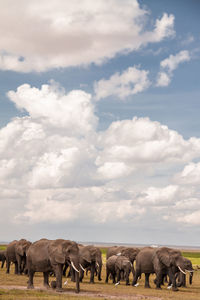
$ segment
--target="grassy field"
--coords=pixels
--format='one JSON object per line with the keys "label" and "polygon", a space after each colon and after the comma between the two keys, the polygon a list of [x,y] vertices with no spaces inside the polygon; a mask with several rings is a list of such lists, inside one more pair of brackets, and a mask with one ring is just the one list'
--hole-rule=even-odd
{"label": "grassy field", "polygon": [[[35,290],[26,290],[27,282],[27,276],[23,275],[14,275],[14,267],[12,266],[10,274],[6,274],[6,268],[0,269],[0,299],[11,299],[16,300],[27,299],[31,300],[40,299],[53,299],[57,300],[68,299],[83,299],[81,300],[90,299],[131,299],[140,300],[144,299],[159,300],[161,299],[166,300],[196,300],[200,299],[200,270],[195,272],[192,286],[189,286],[187,277],[187,288],[180,288],[178,292],[173,292],[167,289],[167,285],[164,286],[162,290],[156,290],[153,281],[154,277],[153,274],[150,278],[151,289],[144,289],[144,275],[139,282],[139,287],[125,286],[124,282],[117,286],[113,285],[110,280],[109,284],[105,284],[105,271],[106,249],[102,249],[104,263],[102,281],[99,283],[95,277],[95,284],[89,284],[89,276],[84,278],[82,285],[80,283],[81,293],[77,295],[75,293],[75,284],[68,280],[68,284],[64,286],[64,293],[57,293],[51,290],[45,290],[43,287],[43,280],[42,273],[36,273],[34,280]],[[194,267],[198,265],[200,266],[200,252],[183,252],[183,255],[193,261]],[[67,278],[63,278],[63,284],[66,279]],[[55,279],[50,277],[50,281]]]}

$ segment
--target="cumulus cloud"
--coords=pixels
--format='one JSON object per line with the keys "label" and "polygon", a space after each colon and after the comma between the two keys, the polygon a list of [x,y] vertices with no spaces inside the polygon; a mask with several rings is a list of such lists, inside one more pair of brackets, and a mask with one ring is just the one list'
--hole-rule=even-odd
{"label": "cumulus cloud", "polygon": [[[90,95],[80,91],[72,91],[68,93],[53,83],[39,88],[22,85],[15,91],[10,91],[7,96],[21,109],[25,109],[28,113],[27,117],[15,118],[0,130],[0,197],[9,201],[3,206],[13,206],[11,215],[14,222],[28,222],[32,223],[49,222],[58,223],[79,220],[89,220],[93,224],[97,223],[122,222],[135,222],[144,218],[148,214],[154,215],[159,210],[158,219],[167,220],[176,217],[177,223],[186,210],[188,215],[194,213],[199,197],[197,182],[199,165],[190,162],[194,159],[198,159],[200,151],[200,140],[194,137],[186,140],[177,132],[158,122],[154,122],[147,118],[136,118],[114,122],[105,131],[98,131],[98,119],[95,114],[95,107]],[[161,186],[157,180],[164,168],[168,171],[164,173]],[[174,176],[174,169],[183,167],[183,171]],[[192,187],[185,183],[190,176]]]}
{"label": "cumulus cloud", "polygon": [[94,90],[96,95],[96,99],[99,100],[102,98],[105,98],[112,95],[119,97],[120,99],[124,99],[125,97],[139,93],[146,89],[150,86],[150,82],[148,78],[148,71],[138,69],[135,67],[129,67],[129,68],[121,73],[122,74],[117,73],[113,74],[108,80],[102,79],[94,84]]}
{"label": "cumulus cloud", "polygon": [[117,0],[99,0],[95,1],[87,0],[74,0],[72,5],[69,1],[55,0],[32,1],[20,0],[18,2],[11,0],[5,2],[1,2],[0,17],[0,70],[10,70],[19,72],[44,71],[54,68],[61,68],[70,66],[87,65],[91,63],[100,64],[109,58],[113,58],[118,53],[125,53],[136,50],[147,43],[158,42],[174,35],[174,16],[164,13],[160,19],[155,20],[155,27],[150,31],[145,31],[145,20],[147,13],[144,9],[140,8],[139,3],[135,0],[131,1],[127,0],[121,1]]}
{"label": "cumulus cloud", "polygon": [[113,178],[120,174],[111,170],[108,166],[114,165],[123,162],[123,165],[118,166],[118,172],[120,172],[121,176],[125,176],[142,168],[148,169],[148,166],[156,168],[160,164],[165,165],[181,163],[189,161],[195,157],[199,157],[200,139],[192,138],[186,141],[175,131],[169,130],[167,126],[162,125],[158,122],[153,122],[146,118],[136,118],[136,117],[131,120],[126,120],[113,122],[107,130],[99,134],[98,139],[99,144],[102,150],[99,154],[96,160],[96,163],[99,168],[99,172],[111,178],[113,173]]}
{"label": "cumulus cloud", "polygon": [[162,70],[158,74],[156,86],[168,86],[170,83],[173,76],[173,71],[178,68],[179,64],[183,63],[184,62],[190,61],[191,57],[189,52],[187,50],[183,50],[181,51],[175,55],[171,55],[167,58],[162,61],[161,60],[160,66]]}
{"label": "cumulus cloud", "polygon": [[174,178],[175,182],[179,183],[177,184],[192,185],[199,185],[200,179],[200,163],[192,163],[192,162],[190,163],[184,167],[183,171],[175,175]]}
{"label": "cumulus cloud", "polygon": [[25,84],[18,87],[16,92],[14,91],[9,91],[8,94],[9,99],[14,102],[17,108],[27,111],[32,119],[35,120],[39,119],[43,122],[49,125],[56,127],[63,127],[65,130],[65,132],[68,131],[68,135],[84,135],[90,133],[96,126],[97,122],[97,118],[94,114],[94,108],[91,102],[91,95],[86,93],[81,90],[76,90],[72,91],[66,95],[64,91],[55,85],[54,84],[48,85],[42,85],[41,89],[36,88],[31,86],[27,84]]}

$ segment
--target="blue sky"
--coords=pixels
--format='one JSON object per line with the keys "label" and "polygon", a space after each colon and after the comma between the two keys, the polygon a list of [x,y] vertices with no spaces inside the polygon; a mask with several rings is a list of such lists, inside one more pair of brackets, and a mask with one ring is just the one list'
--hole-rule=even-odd
{"label": "blue sky", "polygon": [[1,240],[11,240],[24,236],[32,241],[42,237],[53,238],[62,237],[82,241],[199,245],[195,235],[199,234],[200,214],[200,191],[198,185],[200,178],[200,133],[199,102],[200,38],[199,1],[145,1],[127,0],[75,1],[71,4],[64,1],[38,1],[30,2],[19,0],[17,11],[13,0],[6,2],[1,0],[0,77],[0,177],[1,222],[7,225]]}

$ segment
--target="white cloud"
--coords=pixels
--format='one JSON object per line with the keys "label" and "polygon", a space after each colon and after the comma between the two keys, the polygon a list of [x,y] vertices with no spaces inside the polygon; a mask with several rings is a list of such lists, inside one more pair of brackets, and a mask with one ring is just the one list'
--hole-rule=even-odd
{"label": "white cloud", "polygon": [[119,0],[98,0],[94,1],[90,0],[74,0],[72,4],[68,1],[56,0],[49,1],[45,0],[41,1],[37,0],[33,1],[20,0],[16,1],[12,0],[0,2],[0,69],[5,70],[11,70],[19,72],[44,71],[54,68],[61,68],[70,66],[87,65],[91,63],[101,63],[107,59],[112,58],[118,53],[125,53],[136,50],[150,42],[158,42],[166,38],[174,35],[174,16],[164,13],[161,19],[155,20],[155,28],[151,31],[145,31],[144,28],[147,12],[143,9],[139,7],[139,3],[135,0],[124,0],[123,2]]}
{"label": "white cloud", "polygon": [[107,130],[99,134],[99,143],[101,150],[95,162],[99,168],[99,172],[103,174],[105,169],[106,176],[111,178],[113,173],[113,179],[117,174],[105,166],[113,165],[123,162],[123,168],[121,168],[121,175],[124,176],[132,172],[136,172],[141,168],[145,168],[144,172],[153,167],[154,169],[158,167],[162,164],[162,167],[189,161],[195,157],[199,157],[200,139],[192,138],[186,141],[185,139],[175,131],[169,130],[167,126],[162,125],[158,122],[153,122],[146,118],[133,118],[132,120],[128,120],[113,122]]}
{"label": "white cloud", "polygon": [[181,51],[175,55],[171,55],[167,58],[160,62],[161,67],[166,69],[170,72],[174,71],[178,66],[181,63],[189,61],[191,58],[189,52],[185,50]]}
{"label": "white cloud", "polygon": [[[174,219],[178,223],[181,216],[192,214],[198,206],[199,192],[197,183],[199,176],[199,165],[190,163],[194,158],[198,160],[200,151],[200,140],[194,137],[185,141],[181,135],[158,122],[153,122],[147,118],[136,118],[114,122],[104,131],[97,131],[98,120],[94,113],[95,108],[90,95],[80,91],[72,91],[67,94],[60,88],[56,88],[52,85],[43,85],[41,89],[23,85],[14,91],[8,93],[9,97],[21,109],[26,109],[30,116],[14,119],[0,130],[0,198],[9,200],[4,205],[5,212],[12,207],[12,213],[8,214],[14,222],[28,222],[33,223],[48,222],[55,223],[82,220],[90,220],[91,224],[99,223],[132,222],[145,219],[145,216],[154,216],[159,211],[156,217],[160,220]],[[173,176],[177,166],[185,168],[180,174]],[[157,179],[162,175],[162,185]],[[170,176],[175,180],[169,183]],[[186,181],[192,184],[185,184]]]}
{"label": "white cloud", "polygon": [[179,64],[183,63],[184,62],[190,61],[191,57],[189,52],[187,50],[183,50],[181,51],[175,55],[171,55],[167,58],[163,60],[160,62],[160,66],[162,71],[159,72],[157,78],[156,86],[168,86],[170,83],[173,76],[173,71],[178,68]]}
{"label": "white cloud", "polygon": [[49,85],[42,85],[41,89],[36,88],[29,85],[25,84],[17,88],[17,92],[13,91],[8,92],[8,96],[10,100],[14,102],[19,109],[23,109],[27,111],[33,120],[41,119],[41,122],[45,124],[61,128],[62,126],[69,135],[84,135],[90,133],[95,129],[97,122],[97,118],[93,113],[94,108],[91,102],[91,95],[84,92],[85,91],[77,90],[72,91],[66,95],[64,91],[59,89],[58,87],[53,84]]}
{"label": "white cloud", "polygon": [[174,179],[178,184],[191,185],[191,186],[195,185],[199,185],[200,179],[200,163],[195,163],[197,164],[190,162],[192,163],[190,163],[184,167],[183,171],[175,175]]}
{"label": "white cloud", "polygon": [[158,74],[156,86],[168,86],[170,84],[171,80],[171,79],[170,75],[165,72],[159,72]]}
{"label": "white cloud", "polygon": [[96,96],[97,100],[113,95],[120,98],[120,99],[124,99],[125,97],[139,93],[146,89],[150,86],[150,82],[148,79],[148,71],[142,70],[140,70],[135,67],[129,67],[129,68],[121,73],[122,74],[117,73],[113,74],[108,80],[102,79],[94,84],[94,89]]}

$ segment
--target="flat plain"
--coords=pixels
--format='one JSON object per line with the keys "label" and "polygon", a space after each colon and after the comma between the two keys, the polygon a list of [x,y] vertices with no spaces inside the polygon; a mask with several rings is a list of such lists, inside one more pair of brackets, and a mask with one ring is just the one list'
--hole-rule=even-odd
{"label": "flat plain", "polygon": [[[14,265],[11,266],[10,274],[6,274],[6,267],[0,269],[0,299],[13,299],[11,300],[26,299],[32,300],[39,299],[61,299],[59,300],[66,299],[106,299],[151,300],[196,300],[200,299],[200,271],[197,266],[200,266],[200,252],[196,251],[183,251],[183,255],[191,260],[196,269],[193,279],[193,283],[190,287],[187,276],[187,288],[179,288],[179,292],[174,292],[168,289],[166,284],[162,288],[162,290],[156,290],[153,281],[155,275],[150,275],[150,281],[151,289],[144,289],[144,275],[142,276],[138,287],[126,286],[123,281],[117,286],[113,285],[111,279],[108,284],[105,284],[105,275],[106,249],[102,249],[103,257],[103,264],[102,280],[100,283],[95,276],[95,284],[89,284],[89,275],[84,277],[83,281],[80,285],[81,292],[79,294],[75,294],[75,284],[68,279],[66,285],[64,285],[66,278],[63,278],[63,293],[57,293],[51,289],[46,290],[43,286],[43,278],[42,273],[36,273],[34,280],[35,290],[27,290],[27,283],[28,277],[25,275],[14,275]],[[55,277],[50,277],[50,281],[55,280]],[[130,281],[132,281],[132,276],[130,276]]]}

